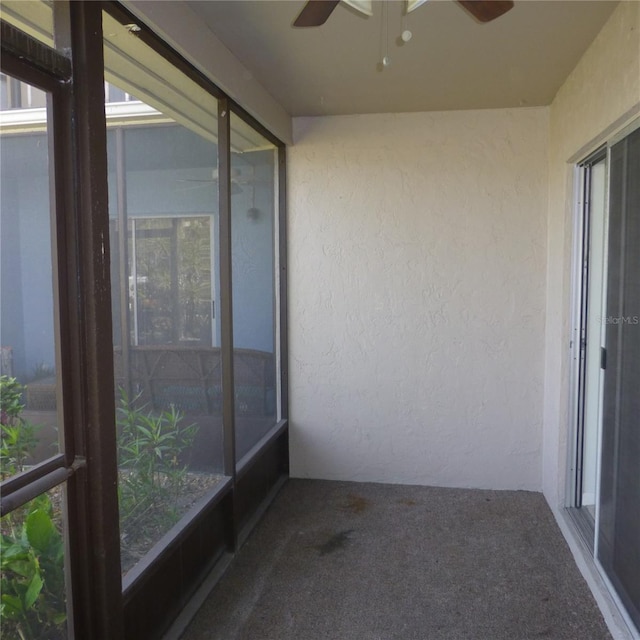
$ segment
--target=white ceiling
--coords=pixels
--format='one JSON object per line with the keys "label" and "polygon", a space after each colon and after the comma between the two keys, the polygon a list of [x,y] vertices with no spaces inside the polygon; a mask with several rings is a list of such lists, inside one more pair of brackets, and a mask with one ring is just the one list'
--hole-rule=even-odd
{"label": "white ceiling", "polygon": [[[341,3],[322,27],[302,29],[291,26],[304,4],[304,0],[199,0],[186,2],[292,116],[537,106],[548,104],[618,3],[612,0],[516,0],[514,9],[487,25],[478,23],[453,0],[431,0],[408,15],[406,25],[414,35],[406,45],[400,42],[404,1],[374,2],[374,17],[367,18]],[[392,65],[380,70],[385,48]],[[384,29],[389,31],[385,46]]]}

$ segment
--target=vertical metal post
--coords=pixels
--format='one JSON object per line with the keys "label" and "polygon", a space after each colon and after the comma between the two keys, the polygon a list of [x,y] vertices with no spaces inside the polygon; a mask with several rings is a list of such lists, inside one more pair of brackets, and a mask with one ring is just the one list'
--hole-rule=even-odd
{"label": "vertical metal post", "polygon": [[231,192],[230,111],[227,99],[220,99],[218,105],[218,163],[220,258],[220,289],[221,343],[223,402],[224,458],[224,474],[230,476],[235,476],[235,436],[234,429],[235,413],[234,390],[232,285],[232,265]]}
{"label": "vertical metal post", "polygon": [[172,218],[170,242],[170,283],[172,303],[171,310],[171,321],[172,325],[171,332],[171,339],[174,344],[178,344],[180,336],[179,320],[180,316],[179,305],[179,275],[178,262],[179,258],[178,251],[178,218]]}
{"label": "vertical metal post", "polygon": [[[56,361],[58,392],[57,405],[62,447],[67,468],[73,464],[77,451],[82,449],[82,442],[78,435],[81,416],[73,396],[73,380],[78,378],[79,351],[77,341],[79,316],[76,302],[76,272],[75,222],[72,187],[73,183],[72,171],[73,161],[71,120],[72,110],[71,91],[68,85],[47,102],[47,122],[53,125],[53,135],[49,135],[49,151],[50,173],[54,195],[50,202],[55,203],[55,248],[53,254],[58,273],[54,280],[55,330],[54,335],[58,336],[56,347]],[[79,494],[77,487],[82,478],[73,477],[66,483],[66,499],[62,502],[65,554],[65,593],[67,605],[67,632],[70,637],[80,637],[77,621],[80,617],[81,604],[74,569],[75,542],[82,506],[77,499]],[[71,34],[68,3],[58,2],[53,5],[53,28],[55,49],[71,54]]]}
{"label": "vertical metal post", "polygon": [[288,305],[287,236],[286,185],[286,146],[278,146],[278,238],[279,292],[279,305],[280,385],[281,420],[288,419],[289,392],[288,387],[288,318],[287,313]]}
{"label": "vertical metal post", "polygon": [[124,383],[124,388],[129,398],[133,397],[133,391],[131,383],[130,364],[130,318],[129,305],[128,226],[126,171],[124,152],[124,130],[119,126],[115,131],[116,141],[116,176],[117,198],[118,254],[118,272],[120,280],[119,292],[121,358]]}
{"label": "vertical metal post", "polygon": [[124,637],[123,627],[118,516],[115,410],[113,387],[113,350],[112,339],[106,131],[104,111],[104,69],[102,27],[102,3],[71,2],[69,6],[73,60],[74,164],[77,206],[76,213],[77,279],[81,319],[78,341],[81,355],[75,400],[80,410],[86,465],[74,499],[82,513],[77,513],[74,523],[76,548],[73,556],[75,635],[79,638],[111,640]]}
{"label": "vertical metal post", "polygon": [[[218,101],[218,171],[219,221],[220,249],[219,253],[220,263],[220,304],[222,383],[223,397],[222,415],[223,419],[224,474],[234,478],[234,487],[236,471],[235,422],[233,328],[232,283],[232,240],[231,217],[231,169],[230,120],[231,116],[228,99],[224,98]],[[237,527],[235,489],[230,496],[225,526],[227,533],[227,545],[230,551],[235,550],[237,543]]]}

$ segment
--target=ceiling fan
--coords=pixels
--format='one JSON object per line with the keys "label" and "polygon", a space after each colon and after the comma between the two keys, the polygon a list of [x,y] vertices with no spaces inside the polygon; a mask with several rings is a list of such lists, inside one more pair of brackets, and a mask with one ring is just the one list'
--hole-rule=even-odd
{"label": "ceiling fan", "polygon": [[[241,174],[239,169],[232,169],[232,174],[230,180],[231,195],[238,195],[244,191],[240,185],[249,183],[248,179],[242,179]],[[212,177],[207,179],[200,179],[186,178],[176,180],[179,182],[185,182],[198,183],[204,185],[209,185],[213,184],[217,186],[219,182],[218,168],[213,168],[211,172]]]}
{"label": "ceiling fan", "polygon": [[[268,180],[263,179],[255,176],[255,169],[251,169],[251,173],[241,171],[240,167],[231,167],[230,183],[231,195],[237,195],[243,193],[245,188],[254,188],[258,185],[263,184],[268,184]],[[202,179],[198,178],[187,178],[177,179],[176,182],[187,183],[196,183],[196,185],[219,185],[219,172],[217,168],[211,169],[211,178]]]}
{"label": "ceiling fan", "polygon": [[[293,24],[296,27],[317,27],[325,23],[340,1],[341,1],[362,13],[369,16],[373,15],[372,6],[372,0],[308,0]],[[501,16],[514,6],[513,0],[457,0],[458,3],[480,22],[489,22]],[[407,0],[407,13],[411,12],[426,2],[428,0]]]}

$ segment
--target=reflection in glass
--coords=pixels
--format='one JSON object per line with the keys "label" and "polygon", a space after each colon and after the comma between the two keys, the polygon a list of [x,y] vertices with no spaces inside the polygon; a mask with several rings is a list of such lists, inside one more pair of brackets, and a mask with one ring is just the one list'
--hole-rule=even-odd
{"label": "reflection in glass", "polygon": [[276,346],[275,277],[275,209],[277,150],[271,143],[232,114],[231,122],[232,172],[231,210],[234,360],[236,447],[236,459],[241,460],[277,422]]}
{"label": "reflection in glass", "polygon": [[[49,166],[46,109],[31,114],[29,126],[20,125],[20,132],[16,131],[16,117],[8,117],[7,111],[0,111],[0,373],[1,434],[3,454],[0,460],[2,480],[59,452],[57,399],[56,344],[54,316],[52,233],[52,211],[49,196]],[[6,81],[0,84],[0,102],[4,105],[10,101],[4,93],[7,86],[16,86],[26,95],[39,90],[5,75]],[[5,453],[7,446],[14,452],[10,455]]]}
{"label": "reflection in glass", "polygon": [[212,341],[212,299],[210,221],[209,217],[135,219],[130,237],[129,267],[129,306],[134,312],[131,341],[135,344],[158,344],[179,343],[211,345]]}
{"label": "reflection in glass", "polygon": [[114,19],[105,14],[105,70],[110,96],[135,95],[138,100],[125,100],[107,108],[111,266],[119,475],[119,496],[122,570],[125,574],[139,562],[200,498],[214,490],[223,471],[222,386],[220,354],[218,246],[217,101]]}

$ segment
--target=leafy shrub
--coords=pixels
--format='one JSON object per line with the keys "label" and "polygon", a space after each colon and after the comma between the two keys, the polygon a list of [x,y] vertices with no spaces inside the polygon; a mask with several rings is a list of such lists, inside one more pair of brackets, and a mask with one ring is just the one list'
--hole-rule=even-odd
{"label": "leafy shrub", "polygon": [[23,419],[20,414],[24,408],[22,397],[24,387],[13,377],[2,375],[0,379],[0,476],[2,480],[23,470],[26,461],[32,453],[37,443],[37,434],[38,427]]}
{"label": "leafy shrub", "polygon": [[[0,546],[0,618],[3,639],[11,640],[57,640],[65,637],[66,617],[64,578],[64,543],[49,495],[44,494],[2,518]],[[137,406],[138,397],[131,402],[123,391],[118,412],[118,452],[121,471],[119,494],[121,530],[123,538],[152,535],[159,529],[164,531],[179,519],[178,502],[185,485],[186,469],[181,457],[192,447],[198,429],[197,425],[183,425],[183,415],[173,407],[155,415]],[[14,378],[0,376],[1,435],[0,442],[0,472],[3,479],[22,471],[37,443],[37,427],[21,418],[23,387]]]}
{"label": "leafy shrub", "polygon": [[166,529],[178,520],[178,500],[184,487],[187,469],[181,461],[183,455],[192,447],[198,428],[196,424],[182,425],[183,414],[173,407],[156,415],[145,411],[145,407],[137,407],[138,397],[131,402],[125,392],[121,389],[120,405],[117,412],[119,432],[118,443],[119,466],[121,470],[119,492],[121,534],[125,537],[136,534],[138,530],[153,527]]}
{"label": "leafy shrub", "polygon": [[[0,548],[0,618],[3,636],[10,640],[44,639],[53,640],[64,637],[66,614],[64,594],[64,543],[53,517],[53,508],[50,499],[45,493],[2,518]],[[37,443],[36,431],[38,427],[21,418],[23,386],[13,377],[0,376],[0,474],[2,479],[23,471],[26,461],[31,455]]]}
{"label": "leafy shrub", "polygon": [[54,522],[52,504],[47,494],[40,496],[4,518],[1,542],[0,579],[0,616],[3,636],[9,640],[44,639],[51,640],[64,637],[66,610],[64,592],[64,546],[62,537]]}

